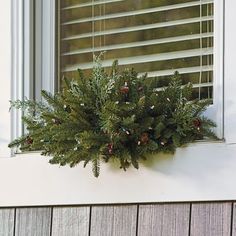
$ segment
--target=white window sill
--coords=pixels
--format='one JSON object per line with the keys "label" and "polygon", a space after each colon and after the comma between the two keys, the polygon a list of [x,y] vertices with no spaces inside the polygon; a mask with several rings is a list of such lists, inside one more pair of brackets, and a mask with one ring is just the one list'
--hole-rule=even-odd
{"label": "white window sill", "polygon": [[0,158],[0,183],[1,189],[0,206],[17,206],[60,205],[89,204],[130,203],[146,202],[191,201],[222,200],[229,200],[236,199],[235,181],[236,177],[236,173],[235,169],[236,163],[236,144],[227,145],[223,142],[202,142],[189,145],[187,147],[178,149],[175,155],[159,155],[155,158],[141,165],[139,170],[131,168],[125,172],[111,164],[102,164],[100,178],[93,177],[90,166],[84,169],[82,165],[74,168],[64,167],[60,167],[48,164],[48,158],[40,156],[39,153],[33,153],[21,154],[13,158]]}

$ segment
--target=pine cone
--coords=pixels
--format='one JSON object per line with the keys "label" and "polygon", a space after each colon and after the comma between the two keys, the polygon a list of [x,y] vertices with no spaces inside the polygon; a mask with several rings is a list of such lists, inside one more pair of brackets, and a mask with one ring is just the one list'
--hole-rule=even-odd
{"label": "pine cone", "polygon": [[149,140],[149,137],[148,132],[147,134],[146,132],[142,134],[140,139],[142,144],[147,144]]}
{"label": "pine cone", "polygon": [[197,118],[197,119],[194,120],[193,123],[195,127],[200,128],[201,124],[201,120]]}

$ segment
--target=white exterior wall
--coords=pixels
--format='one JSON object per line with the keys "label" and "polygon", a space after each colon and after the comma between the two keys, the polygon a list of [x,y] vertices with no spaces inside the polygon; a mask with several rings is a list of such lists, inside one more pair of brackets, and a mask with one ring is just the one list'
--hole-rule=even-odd
{"label": "white exterior wall", "polygon": [[234,26],[236,19],[236,0],[225,0],[225,84],[224,88],[225,96],[224,110],[225,114],[224,125],[226,142],[213,143],[209,142],[192,144],[185,148],[178,149],[177,153],[173,156],[158,156],[155,161],[144,163],[138,171],[133,169],[124,172],[109,165],[102,166],[101,175],[98,179],[94,178],[89,167],[85,169],[78,167],[71,169],[67,167],[61,168],[47,164],[47,159],[36,154],[26,154],[11,158],[7,158],[9,150],[5,148],[10,136],[10,115],[7,108],[10,97],[11,64],[10,59],[11,46],[10,35],[10,1],[2,1],[0,11],[0,30],[1,34],[0,53],[1,80],[0,95],[0,107],[1,111],[0,122],[0,156],[6,158],[0,158],[0,184],[1,188],[0,201],[0,206],[50,205],[71,204],[115,203],[177,201],[212,200],[229,200],[236,199],[235,181],[236,177],[236,104],[235,100],[236,82],[236,71],[235,67],[236,57],[236,33]]}
{"label": "white exterior wall", "polygon": [[10,113],[6,107],[9,107],[10,93],[11,68],[11,29],[10,12],[11,0],[1,1],[0,16],[0,112],[0,157],[9,156],[10,150],[6,147],[9,142],[10,138]]}

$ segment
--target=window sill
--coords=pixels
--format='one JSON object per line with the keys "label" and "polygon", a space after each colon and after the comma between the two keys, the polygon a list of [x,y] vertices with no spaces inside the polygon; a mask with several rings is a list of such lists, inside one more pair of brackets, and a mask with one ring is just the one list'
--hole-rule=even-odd
{"label": "window sill", "polygon": [[234,187],[236,176],[235,168],[236,164],[236,144],[228,145],[223,142],[219,141],[217,142],[199,142],[191,144],[184,148],[179,148],[174,155],[159,155],[149,161],[143,163],[138,170],[131,168],[125,172],[111,165],[102,165],[100,177],[98,178],[93,177],[90,166],[84,169],[81,165],[72,169],[68,167],[60,167],[48,164],[48,159],[39,155],[39,153],[30,153],[20,154],[13,158],[0,158],[0,183],[1,189],[0,206],[24,206],[57,205],[92,204],[127,203],[150,202],[160,202],[222,200],[229,200],[236,199],[236,191]]}

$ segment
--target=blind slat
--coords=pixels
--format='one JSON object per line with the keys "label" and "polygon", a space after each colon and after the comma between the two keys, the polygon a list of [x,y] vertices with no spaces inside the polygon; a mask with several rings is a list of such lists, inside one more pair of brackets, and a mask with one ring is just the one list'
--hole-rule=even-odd
{"label": "blind slat", "polygon": [[[193,73],[206,72],[213,71],[213,67],[212,65],[210,66],[205,66],[199,67],[201,66],[194,67],[182,68],[178,68],[178,72],[181,74],[188,74]],[[147,72],[148,77],[152,77],[165,76],[169,76],[174,74],[177,69],[173,69],[169,70],[163,70],[157,71]],[[140,73],[140,76],[144,74],[146,73]]]}
{"label": "blind slat", "polygon": [[83,3],[70,6],[65,7],[60,10],[68,10],[73,9],[86,7],[98,5],[107,4],[107,3],[122,2],[126,0],[100,0],[102,1],[97,0],[99,1],[95,1],[93,2],[91,1],[87,3]]}
{"label": "blind slat", "polygon": [[139,26],[129,27],[116,29],[110,30],[101,31],[92,33],[87,33],[79,35],[64,38],[61,40],[70,40],[86,38],[92,37],[103,36],[111,34],[115,34],[122,33],[138,31],[164,27],[175,26],[184,24],[188,24],[193,23],[207,21],[213,20],[213,16],[206,16],[204,17],[200,17],[184,19],[173,21],[164,22],[162,23],[150,24]]}
{"label": "blind slat", "polygon": [[[69,25],[74,24],[83,23],[91,21],[105,20],[123,17],[132,16],[132,17],[135,16],[143,14],[152,13],[163,11],[165,11],[177,9],[191,7],[195,6],[199,6],[200,4],[199,0],[197,1],[189,2],[185,3],[175,4],[166,6],[151,8],[144,9],[133,11],[125,12],[121,13],[111,14],[93,17],[84,18],[71,21],[62,23],[62,25]],[[213,0],[202,0],[202,5],[206,4],[213,3]]]}
{"label": "blind slat", "polygon": [[[213,48],[205,48],[203,49],[197,49],[181,51],[174,52],[168,53],[155,54],[151,55],[139,56],[134,57],[122,58],[119,60],[119,64],[122,65],[126,65],[143,63],[159,61],[163,61],[180,58],[184,58],[200,56],[209,55],[213,54]],[[81,69],[89,69],[93,67],[93,63],[89,63],[83,63],[78,66],[78,65],[66,67],[63,71],[64,72],[73,71],[78,69],[78,67]],[[104,67],[108,67],[112,65],[113,60],[104,60],[103,59],[102,64]]]}
{"label": "blind slat", "polygon": [[165,38],[136,42],[129,43],[123,44],[118,44],[110,45],[99,47],[93,48],[95,49],[89,48],[88,48],[72,51],[73,52],[62,53],[62,56],[76,55],[79,54],[96,52],[112,50],[118,49],[122,49],[136,47],[146,46],[158,44],[162,44],[167,43],[184,41],[197,39],[204,38],[213,37],[213,33],[205,33],[201,34],[187,35],[182,36]]}
{"label": "blind slat", "polygon": [[[195,84],[193,84],[193,88],[201,88],[212,87],[213,85],[213,83],[211,82],[207,83]],[[160,88],[156,88],[155,91],[160,91],[164,89],[166,87],[162,87]]]}

